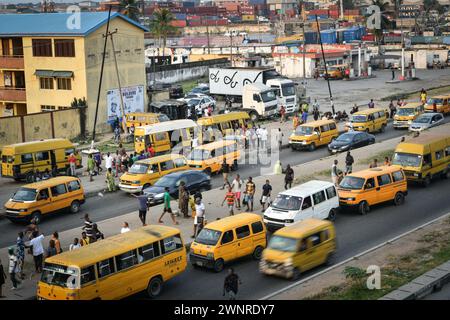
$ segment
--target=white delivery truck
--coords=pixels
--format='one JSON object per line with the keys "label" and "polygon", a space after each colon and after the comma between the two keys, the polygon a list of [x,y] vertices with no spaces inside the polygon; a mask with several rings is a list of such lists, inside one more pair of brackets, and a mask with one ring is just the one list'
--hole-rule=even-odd
{"label": "white delivery truck", "polygon": [[277,79],[278,81],[274,82],[274,85],[281,86],[279,81],[283,81],[283,87],[291,83],[293,86],[294,82],[291,80],[284,78],[272,68],[244,68],[235,67],[231,68],[209,68],[209,80],[210,94],[220,96],[241,97],[243,92],[243,88],[246,84],[257,83],[267,84],[268,80]]}
{"label": "white delivery truck", "polygon": [[253,83],[251,84],[247,84],[243,87],[242,100],[242,111],[246,111],[249,115],[252,121],[256,121],[261,118],[266,118],[274,116],[277,114],[278,106],[278,97],[277,97],[274,89],[265,85],[261,83]]}
{"label": "white delivery truck", "polygon": [[278,97],[280,98],[280,102],[285,108],[287,113],[293,113],[298,110],[297,100],[296,87],[295,83],[291,80],[282,78],[271,79],[267,80],[266,85],[275,89]]}

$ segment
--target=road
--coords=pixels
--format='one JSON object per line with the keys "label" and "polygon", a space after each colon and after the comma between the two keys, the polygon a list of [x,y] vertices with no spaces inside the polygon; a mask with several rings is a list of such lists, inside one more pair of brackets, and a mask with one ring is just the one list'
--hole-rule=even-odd
{"label": "road", "polygon": [[[40,230],[46,234],[52,233],[56,230],[60,232],[78,227],[83,224],[81,220],[84,212],[89,213],[95,212],[95,220],[100,221],[106,219],[115,217],[136,210],[137,205],[136,200],[129,195],[123,192],[119,192],[112,195],[107,195],[103,198],[98,197],[88,198],[79,215],[60,214],[49,217],[40,225]],[[329,155],[328,151],[326,147],[321,147],[313,152],[305,151],[293,151],[289,149],[283,149],[280,154],[280,158],[284,167],[288,164],[296,165],[319,159]],[[0,235],[0,248],[10,245],[19,231],[23,230],[23,225],[11,223],[8,219],[0,219],[0,229],[2,232]],[[250,176],[255,177],[261,175],[261,165],[255,164],[244,164],[239,166],[238,172],[244,179]],[[389,123],[388,127],[384,133],[376,134],[376,141],[381,141],[390,139],[401,135],[406,132],[402,130],[394,130]],[[5,202],[18,186],[16,182],[8,182],[1,188],[0,195],[0,201]],[[221,176],[212,176],[212,184],[213,188],[221,187],[222,183]],[[445,120],[450,122],[450,116]],[[300,170],[299,175],[303,174]]]}
{"label": "road", "polygon": [[422,299],[423,300],[450,300],[450,284],[446,284],[442,289],[427,296]]}
{"label": "road", "polygon": [[[450,180],[436,180],[429,188],[425,189],[419,186],[410,188],[405,205],[397,207],[387,204],[374,207],[368,215],[362,216],[348,212],[342,212],[335,221],[338,243],[338,248],[336,256],[336,263],[350,257],[440,216],[450,211],[450,199],[447,193],[441,191],[450,189]],[[212,271],[196,268],[189,265],[184,273],[166,283],[160,299],[179,300],[187,299],[194,300],[223,299],[222,295],[223,281],[226,273],[216,274]],[[233,267],[243,282],[239,292],[238,299],[258,299],[264,296],[291,284],[291,281],[262,275],[258,272],[258,263],[249,257],[232,263]],[[316,268],[304,274],[303,277],[309,276],[322,269]],[[146,299],[145,293],[141,293],[129,299]]]}

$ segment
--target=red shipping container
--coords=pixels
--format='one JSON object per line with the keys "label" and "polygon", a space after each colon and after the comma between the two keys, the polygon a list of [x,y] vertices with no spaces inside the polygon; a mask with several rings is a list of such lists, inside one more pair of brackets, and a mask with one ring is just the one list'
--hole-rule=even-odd
{"label": "red shipping container", "polygon": [[201,18],[201,16],[197,15],[188,15],[187,18],[187,20],[200,20]]}
{"label": "red shipping container", "polygon": [[361,12],[357,9],[347,9],[349,10],[344,10],[344,14],[347,15],[359,15],[360,13]]}
{"label": "red shipping container", "polygon": [[324,9],[314,9],[316,10],[312,10],[307,13],[307,14],[312,15],[328,15],[328,10]]}
{"label": "red shipping container", "polygon": [[375,36],[372,34],[368,34],[361,37],[362,41],[375,41]]}
{"label": "red shipping container", "polygon": [[199,20],[190,20],[189,22],[189,26],[194,27],[203,25],[201,24],[203,23]]}
{"label": "red shipping container", "polygon": [[330,10],[334,10],[332,11],[336,10],[339,10],[338,5],[331,5],[327,8]]}
{"label": "red shipping container", "polygon": [[234,11],[238,12],[239,10],[239,6],[238,4],[230,3],[225,3],[224,6],[228,12]]}
{"label": "red shipping container", "polygon": [[185,20],[172,20],[170,24],[174,27],[182,28],[186,27],[187,24]]}
{"label": "red shipping container", "polygon": [[217,25],[224,26],[222,25],[227,25],[228,23],[228,19],[218,19],[220,20],[215,20],[217,21]]}

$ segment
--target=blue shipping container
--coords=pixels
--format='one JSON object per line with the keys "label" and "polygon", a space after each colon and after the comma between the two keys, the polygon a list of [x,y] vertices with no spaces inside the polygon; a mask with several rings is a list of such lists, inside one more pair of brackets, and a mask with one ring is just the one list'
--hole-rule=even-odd
{"label": "blue shipping container", "polygon": [[195,7],[195,2],[183,2],[183,7],[186,8],[191,8]]}
{"label": "blue shipping container", "polygon": [[266,0],[249,0],[249,5],[262,5],[266,4]]}
{"label": "blue shipping container", "polygon": [[186,20],[186,14],[182,13],[176,13],[175,15],[175,19],[178,20]]}
{"label": "blue shipping container", "polygon": [[325,30],[320,32],[321,36],[321,39],[323,44],[335,44],[337,41],[336,31],[334,30]]}
{"label": "blue shipping container", "polygon": [[305,43],[308,44],[317,44],[318,42],[318,33],[316,32],[305,32]]}

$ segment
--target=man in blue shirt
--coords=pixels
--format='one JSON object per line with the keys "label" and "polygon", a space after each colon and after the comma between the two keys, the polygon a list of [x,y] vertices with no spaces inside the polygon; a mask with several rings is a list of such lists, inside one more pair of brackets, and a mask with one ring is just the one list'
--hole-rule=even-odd
{"label": "man in blue shirt", "polygon": [[133,193],[133,196],[137,198],[139,203],[139,218],[144,226],[146,226],[146,214],[148,210],[147,201],[148,203],[148,197],[142,192],[138,195],[134,195]]}

